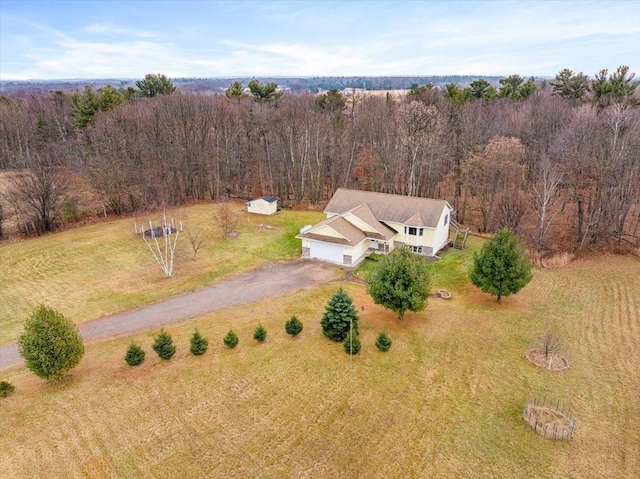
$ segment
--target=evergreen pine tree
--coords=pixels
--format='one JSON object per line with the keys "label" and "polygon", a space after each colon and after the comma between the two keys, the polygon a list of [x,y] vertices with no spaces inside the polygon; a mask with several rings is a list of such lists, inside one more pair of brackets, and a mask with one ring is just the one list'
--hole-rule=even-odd
{"label": "evergreen pine tree", "polygon": [[259,325],[254,332],[253,339],[259,342],[263,342],[265,341],[267,336],[267,332],[265,328],[261,325]]}
{"label": "evergreen pine tree", "polygon": [[199,333],[200,332],[196,329],[193,334],[190,340],[190,352],[194,355],[200,355],[204,354],[207,350],[209,341]]}
{"label": "evergreen pine tree", "polygon": [[129,347],[126,353],[125,358],[126,363],[131,366],[136,366],[140,364],[144,361],[146,355],[145,351],[141,347],[141,346],[133,342]]}
{"label": "evergreen pine tree", "polygon": [[392,344],[392,340],[389,337],[385,332],[381,332],[378,336],[377,340],[376,341],[376,346],[380,351],[385,352],[389,350]]}
{"label": "evergreen pine tree", "polygon": [[82,339],[75,324],[59,312],[42,305],[35,309],[25,324],[25,329],[18,341],[18,350],[25,361],[26,367],[39,377],[49,380],[59,378],[79,363],[85,351]]}
{"label": "evergreen pine tree", "polygon": [[154,343],[152,347],[161,359],[165,360],[169,360],[176,352],[176,348],[173,342],[171,335],[162,328],[160,332],[155,339]]}
{"label": "evergreen pine tree", "polygon": [[517,238],[507,228],[498,231],[493,238],[485,242],[479,253],[474,254],[473,263],[469,275],[472,283],[477,286],[483,291],[497,296],[497,301],[501,303],[501,298],[518,292],[532,280],[531,266],[526,260],[523,248],[519,246]]}
{"label": "evergreen pine tree", "polygon": [[371,273],[368,279],[367,291],[376,304],[380,304],[386,308],[398,313],[399,319],[402,320],[406,310],[417,312],[426,309],[430,286],[430,278],[424,258],[416,255],[407,247],[396,249],[382,259]]}
{"label": "evergreen pine tree", "polygon": [[343,342],[344,349],[347,354],[355,355],[359,353],[361,348],[361,342],[355,330],[348,333]]}
{"label": "evergreen pine tree", "polygon": [[237,335],[233,330],[229,330],[228,332],[223,339],[223,342],[226,347],[230,348],[234,348],[238,345],[239,341],[239,339]]}
{"label": "evergreen pine tree", "polygon": [[358,330],[358,316],[350,297],[341,287],[330,299],[325,309],[321,322],[322,329],[325,336],[335,341],[344,341],[352,325],[354,331]]}
{"label": "evergreen pine tree", "polygon": [[301,333],[303,329],[303,324],[298,320],[296,316],[292,316],[285,324],[285,329],[288,334],[294,337]]}

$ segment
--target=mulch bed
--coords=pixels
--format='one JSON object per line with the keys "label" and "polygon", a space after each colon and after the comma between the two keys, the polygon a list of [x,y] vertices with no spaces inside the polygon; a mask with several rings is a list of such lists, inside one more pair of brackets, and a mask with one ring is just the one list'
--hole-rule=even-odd
{"label": "mulch bed", "polygon": [[552,354],[547,358],[543,350],[536,348],[528,350],[526,354],[527,359],[534,364],[539,367],[553,371],[561,371],[570,367],[570,360],[561,354]]}
{"label": "mulch bed", "polygon": [[178,231],[172,227],[167,227],[166,229],[161,226],[158,227],[144,231],[144,237],[149,238],[161,238],[167,234],[174,234]]}

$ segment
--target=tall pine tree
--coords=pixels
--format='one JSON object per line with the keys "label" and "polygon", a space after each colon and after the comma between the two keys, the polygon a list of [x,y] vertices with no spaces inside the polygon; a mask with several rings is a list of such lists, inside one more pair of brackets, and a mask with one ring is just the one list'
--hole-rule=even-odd
{"label": "tall pine tree", "polygon": [[501,302],[502,297],[518,292],[532,280],[531,266],[526,260],[523,249],[518,243],[517,237],[506,228],[498,231],[495,236],[484,244],[480,252],[474,254],[473,264],[469,274],[471,281],[483,291],[497,296],[497,301]]}
{"label": "tall pine tree", "polygon": [[325,336],[335,341],[344,341],[352,326],[353,330],[357,332],[358,326],[358,316],[350,297],[341,287],[332,297],[328,303],[321,321],[321,325]]}

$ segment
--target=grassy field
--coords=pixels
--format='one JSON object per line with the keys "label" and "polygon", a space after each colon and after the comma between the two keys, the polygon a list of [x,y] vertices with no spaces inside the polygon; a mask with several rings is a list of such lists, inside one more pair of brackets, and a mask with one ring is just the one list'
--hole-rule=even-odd
{"label": "grassy field", "polygon": [[[131,337],[90,345],[81,364],[61,383],[47,384],[19,367],[1,374],[16,385],[15,394],[1,401],[0,477],[296,477],[305,478],[364,477],[637,478],[640,465],[640,261],[628,257],[610,256],[574,262],[562,269],[536,271],[532,283],[518,295],[504,299],[502,306],[463,280],[471,251],[454,251],[435,266],[433,288],[446,288],[455,293],[452,300],[432,299],[423,314],[408,313],[401,324],[394,314],[372,304],[361,285],[337,282],[278,299],[218,313],[168,328],[179,349],[172,361],[160,362],[150,347],[155,330],[135,336],[147,352],[147,359],[139,368],[128,368],[122,359]],[[322,337],[319,322],[326,301],[341,284],[349,291],[361,316],[362,353],[351,360],[339,345]],[[525,399],[545,395],[571,404],[578,421],[573,440],[555,443],[533,433],[520,418]],[[559,374],[535,368],[524,357],[526,346],[549,325],[557,327],[573,357],[572,368]],[[188,354],[188,339],[195,326],[211,340],[210,351],[198,358]],[[284,333],[284,322],[294,313],[305,324],[301,335],[293,340]],[[388,353],[378,353],[373,343],[380,330],[386,330],[395,343]],[[231,327],[241,336],[236,350],[224,350],[221,338]],[[250,338],[259,322],[268,330],[267,342],[258,345]],[[449,271],[438,270],[449,261]]]}
{"label": "grassy field", "polygon": [[[140,237],[134,234],[134,220],[130,218],[96,224],[28,240],[0,247],[0,345],[14,342],[22,331],[22,326],[30,311],[41,302],[58,310],[77,323],[141,305],[161,298],[207,285],[227,275],[251,269],[265,262],[287,259],[300,256],[300,242],[294,238],[300,227],[317,222],[324,217],[323,213],[286,211],[272,217],[245,214],[242,210],[243,204],[233,204],[241,216],[238,225],[239,237],[223,241],[213,223],[214,204],[187,207],[173,213],[182,220],[185,227],[200,231],[209,238],[208,244],[199,251],[195,259],[185,231],[179,238],[174,274],[167,279]],[[259,228],[259,224],[268,225],[273,229]]]}

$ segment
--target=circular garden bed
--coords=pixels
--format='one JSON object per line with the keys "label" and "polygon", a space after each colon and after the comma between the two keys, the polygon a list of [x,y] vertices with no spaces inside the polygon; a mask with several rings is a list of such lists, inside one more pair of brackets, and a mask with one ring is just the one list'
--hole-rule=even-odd
{"label": "circular garden bed", "polygon": [[576,420],[571,414],[571,409],[563,405],[559,401],[547,400],[546,398],[542,400],[535,399],[526,401],[523,413],[523,419],[535,432],[550,439],[559,440],[566,440],[571,438],[575,428]]}
{"label": "circular garden bed", "polygon": [[570,359],[564,355],[556,353],[550,354],[546,354],[542,348],[532,348],[527,351],[526,356],[529,361],[542,368],[554,371],[560,371],[569,368],[570,364]]}

